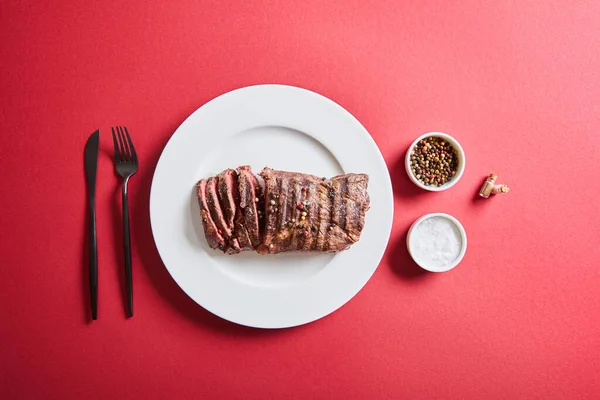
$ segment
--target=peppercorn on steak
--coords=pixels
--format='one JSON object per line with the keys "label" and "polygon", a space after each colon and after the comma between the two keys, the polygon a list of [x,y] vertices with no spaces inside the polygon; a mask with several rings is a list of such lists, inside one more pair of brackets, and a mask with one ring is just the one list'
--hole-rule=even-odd
{"label": "peppercorn on steak", "polygon": [[244,250],[254,250],[261,254],[270,254],[284,252],[336,252],[348,249],[352,244],[358,241],[365,222],[365,215],[369,208],[368,174],[346,174],[327,179],[308,174],[276,170],[266,167],[258,174],[264,182],[264,190],[249,166],[241,166],[235,170],[227,169],[216,176],[200,180],[196,186],[201,218],[207,242],[211,248],[219,249],[228,254],[234,254]]}

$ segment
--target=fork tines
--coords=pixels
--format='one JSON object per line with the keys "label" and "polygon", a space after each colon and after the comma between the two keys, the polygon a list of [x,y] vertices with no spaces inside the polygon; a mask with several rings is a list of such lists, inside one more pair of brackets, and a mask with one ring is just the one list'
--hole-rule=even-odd
{"label": "fork tines", "polygon": [[138,162],[137,155],[130,136],[126,126],[119,126],[115,127],[111,127],[114,145],[115,153],[115,162],[131,162],[136,163]]}

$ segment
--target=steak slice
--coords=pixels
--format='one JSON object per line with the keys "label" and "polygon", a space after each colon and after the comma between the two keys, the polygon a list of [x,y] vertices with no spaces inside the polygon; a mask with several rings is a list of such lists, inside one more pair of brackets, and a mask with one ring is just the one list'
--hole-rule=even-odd
{"label": "steak slice", "polygon": [[253,249],[249,239],[247,231],[241,221],[239,207],[236,206],[239,204],[239,191],[236,171],[232,169],[226,169],[217,176],[217,185],[218,195],[225,222],[227,227],[231,233],[231,248],[234,253],[239,250]]}
{"label": "steak slice", "polygon": [[233,190],[235,175],[235,171],[231,169],[227,169],[216,176],[217,184],[217,192],[224,218],[224,222],[231,231],[235,223],[234,222],[236,205],[234,199]]}
{"label": "steak slice", "polygon": [[238,218],[239,224],[246,231],[252,247],[255,248],[261,243],[261,238],[263,215],[263,202],[262,189],[255,175],[253,174],[250,166],[241,166],[237,168],[238,176],[239,201],[240,215]]}
{"label": "steak slice", "polygon": [[219,249],[223,250],[225,247],[225,240],[222,235],[218,231],[218,229],[213,219],[208,205],[207,192],[207,179],[201,179],[196,185],[197,191],[197,195],[200,208],[200,213],[206,239],[209,246],[214,249]]}
{"label": "steak slice", "polygon": [[347,249],[360,238],[366,212],[369,208],[369,197],[367,192],[368,178],[367,174],[346,174],[327,179],[308,174],[275,170],[265,167],[260,174],[265,183],[265,224],[262,245],[256,250],[262,254],[268,254],[293,251],[306,252],[335,252]]}
{"label": "steak slice", "polygon": [[223,250],[229,254],[237,253],[241,250],[238,241],[233,236],[232,228],[227,223],[219,200],[218,191],[218,184],[219,178],[218,177],[212,177],[207,180],[206,189],[207,204],[216,227],[217,227],[219,233],[223,235],[226,241],[226,245]]}

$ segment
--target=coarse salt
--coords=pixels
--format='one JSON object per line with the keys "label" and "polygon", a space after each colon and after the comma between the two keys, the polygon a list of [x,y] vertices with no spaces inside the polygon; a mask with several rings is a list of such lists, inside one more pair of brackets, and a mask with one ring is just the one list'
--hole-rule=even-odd
{"label": "coarse salt", "polygon": [[462,239],[461,234],[456,224],[452,221],[444,217],[438,216],[433,216],[422,221],[413,228],[410,238],[410,250],[413,258],[419,265],[439,268],[447,266],[457,259],[461,252],[462,246]]}

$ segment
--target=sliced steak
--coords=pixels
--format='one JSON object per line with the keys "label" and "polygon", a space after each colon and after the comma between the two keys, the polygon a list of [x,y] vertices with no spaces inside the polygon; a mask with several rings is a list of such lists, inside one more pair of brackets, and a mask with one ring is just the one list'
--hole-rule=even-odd
{"label": "sliced steak", "polygon": [[360,238],[360,234],[364,225],[364,218],[369,206],[369,199],[367,191],[368,176],[364,174],[349,174],[337,176],[331,179],[320,178],[313,175],[264,168],[260,174],[265,183],[265,225],[262,245],[256,250],[263,254],[294,251],[307,252],[335,252],[347,249]]}
{"label": "sliced steak", "polygon": [[250,166],[241,166],[237,168],[238,176],[238,186],[240,198],[239,203],[240,213],[239,222],[243,227],[247,233],[252,247],[256,248],[261,242],[261,238],[263,215],[262,217],[264,203],[263,202],[262,189],[256,177],[252,172]]}
{"label": "sliced steak", "polygon": [[247,231],[240,217],[241,213],[238,206],[239,202],[239,190],[237,176],[237,172],[232,169],[228,169],[217,175],[217,185],[218,195],[225,222],[227,227],[231,233],[231,247],[233,252],[237,252],[238,247],[240,250],[253,249],[249,239]]}
{"label": "sliced steak", "polygon": [[210,177],[207,181],[206,188],[207,204],[216,227],[218,228],[218,232],[222,234],[226,240],[226,246],[224,251],[230,254],[238,253],[241,250],[238,241],[233,236],[233,232],[231,228],[226,222],[224,213],[219,200],[218,191],[218,185],[219,177]]}
{"label": "sliced steak", "polygon": [[347,249],[359,239],[365,222],[365,215],[369,208],[368,179],[367,174],[345,174],[328,179],[306,174],[264,168],[260,174],[265,184],[264,194],[259,182],[249,166],[241,166],[236,170],[228,169],[213,177],[199,181],[197,185],[197,193],[205,235],[210,247],[220,249],[229,254],[234,254],[246,249],[253,249],[262,254],[285,252],[335,252]]}
{"label": "sliced steak", "polygon": [[217,175],[216,179],[217,183],[217,192],[220,204],[226,225],[232,232],[233,230],[236,206],[234,199],[233,188],[235,185],[235,171],[231,169],[227,169]]}
{"label": "sliced steak", "polygon": [[219,249],[223,250],[225,247],[225,240],[222,235],[218,231],[218,229],[212,217],[207,198],[207,179],[201,179],[196,186],[201,218],[206,239],[209,246],[214,249]]}

